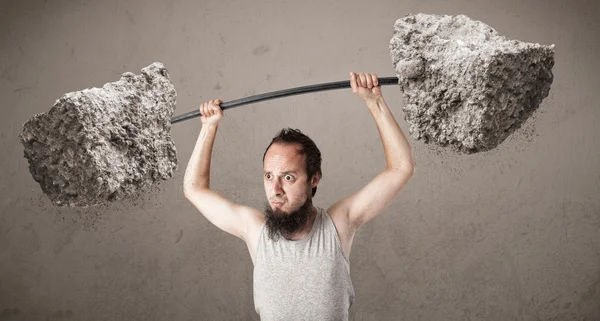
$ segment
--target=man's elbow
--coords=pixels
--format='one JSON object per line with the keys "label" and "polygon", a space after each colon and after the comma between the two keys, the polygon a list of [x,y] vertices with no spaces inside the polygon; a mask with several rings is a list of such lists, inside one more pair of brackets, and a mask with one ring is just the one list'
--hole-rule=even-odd
{"label": "man's elbow", "polygon": [[188,199],[197,195],[204,189],[194,184],[184,184],[183,190],[184,194],[184,196]]}
{"label": "man's elbow", "polygon": [[183,191],[185,198],[188,199],[191,197],[192,193],[192,189],[190,187],[186,186],[184,186]]}
{"label": "man's elbow", "polygon": [[209,181],[206,179],[189,179],[186,177],[184,177],[183,187],[184,195],[185,195],[187,199],[189,194],[190,195],[196,194],[200,191],[209,189]]}
{"label": "man's elbow", "polygon": [[415,165],[412,163],[405,165],[402,170],[411,178],[415,171]]}
{"label": "man's elbow", "polygon": [[389,169],[388,170],[404,178],[411,178],[415,171],[415,165],[411,162],[409,163],[404,163]]}
{"label": "man's elbow", "polygon": [[184,178],[183,187],[183,192],[185,197],[188,198],[191,191],[194,186],[194,184],[188,181]]}

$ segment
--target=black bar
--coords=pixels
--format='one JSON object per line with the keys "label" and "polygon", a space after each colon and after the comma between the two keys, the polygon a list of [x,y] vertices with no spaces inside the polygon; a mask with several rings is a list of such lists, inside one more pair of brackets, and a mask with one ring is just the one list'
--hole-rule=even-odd
{"label": "black bar", "polygon": [[[222,102],[220,105],[221,109],[224,110],[240,106],[259,102],[288,96],[328,90],[347,88],[351,88],[350,81],[342,81],[326,83],[293,88],[256,95],[227,102]],[[171,118],[171,124],[179,122],[200,116],[199,108],[194,110]],[[398,84],[398,77],[384,77],[382,78],[378,78],[379,85],[389,85]]]}

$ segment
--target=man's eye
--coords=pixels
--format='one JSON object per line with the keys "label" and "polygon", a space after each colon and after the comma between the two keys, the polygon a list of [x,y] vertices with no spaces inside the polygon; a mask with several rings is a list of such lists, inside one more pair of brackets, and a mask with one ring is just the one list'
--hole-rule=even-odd
{"label": "man's eye", "polygon": [[266,174],[265,177],[268,179],[270,179],[270,174]]}
{"label": "man's eye", "polygon": [[286,176],[286,180],[290,181],[291,180],[294,178],[290,175],[286,175],[285,178]]}

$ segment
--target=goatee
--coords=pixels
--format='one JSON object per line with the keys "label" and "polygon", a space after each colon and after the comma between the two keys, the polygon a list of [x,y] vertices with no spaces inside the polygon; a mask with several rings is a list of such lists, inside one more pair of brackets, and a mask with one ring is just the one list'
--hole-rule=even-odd
{"label": "goatee", "polygon": [[298,209],[290,213],[285,212],[278,209],[273,210],[268,202],[266,206],[265,212],[266,216],[266,226],[268,233],[268,237],[273,241],[277,242],[281,236],[282,236],[288,239],[295,233],[301,230],[308,221],[312,203],[309,197],[304,204]]}

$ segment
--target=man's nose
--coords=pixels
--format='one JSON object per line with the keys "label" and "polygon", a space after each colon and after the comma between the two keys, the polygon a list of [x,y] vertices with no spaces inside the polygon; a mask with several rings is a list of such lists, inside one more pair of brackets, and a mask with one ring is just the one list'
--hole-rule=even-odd
{"label": "man's nose", "polygon": [[276,178],[273,182],[272,189],[275,195],[279,196],[283,194],[283,190],[280,181],[277,179]]}

